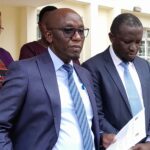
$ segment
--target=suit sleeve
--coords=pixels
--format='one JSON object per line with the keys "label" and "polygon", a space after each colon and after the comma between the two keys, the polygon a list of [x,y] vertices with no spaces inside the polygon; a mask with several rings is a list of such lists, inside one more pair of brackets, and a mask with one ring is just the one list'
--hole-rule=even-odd
{"label": "suit sleeve", "polygon": [[103,109],[103,101],[102,94],[103,96],[102,89],[103,87],[101,78],[100,77],[100,76],[96,70],[94,70],[93,63],[83,63],[82,66],[89,70],[91,72],[93,79],[94,87],[94,91],[96,99],[97,107],[98,111],[99,121],[100,129],[101,129],[105,132],[113,133],[116,134],[118,132],[117,129],[114,128],[105,117]]}
{"label": "suit sleeve", "polygon": [[[145,108],[147,108],[147,110],[146,110],[148,115],[147,116],[149,116],[149,117],[146,117],[146,122],[148,122],[147,137],[149,142],[150,141],[150,114],[149,114],[149,106],[145,106]],[[150,63],[147,61],[147,64],[149,69],[149,73],[150,73]],[[150,75],[150,74],[149,75]],[[149,91],[148,91],[149,92]],[[148,108],[147,107],[148,107]]]}
{"label": "suit sleeve", "polygon": [[14,123],[15,125],[15,118],[21,109],[22,105],[23,105],[24,97],[26,92],[28,80],[27,77],[20,66],[19,66],[17,62],[11,64],[3,86],[0,91],[0,150],[13,150],[12,141],[10,136],[11,134],[11,128],[12,130]]}

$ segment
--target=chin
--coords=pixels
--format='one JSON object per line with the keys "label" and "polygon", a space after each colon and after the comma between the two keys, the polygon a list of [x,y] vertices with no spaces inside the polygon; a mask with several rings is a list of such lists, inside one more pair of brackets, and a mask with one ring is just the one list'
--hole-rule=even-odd
{"label": "chin", "polygon": [[80,55],[73,55],[70,57],[74,60],[81,58],[80,57]]}
{"label": "chin", "polygon": [[131,62],[135,59],[133,58],[129,57],[131,58],[122,58],[122,61],[125,62]]}
{"label": "chin", "polygon": [[136,57],[132,57],[127,60],[131,62],[135,59],[135,58]]}

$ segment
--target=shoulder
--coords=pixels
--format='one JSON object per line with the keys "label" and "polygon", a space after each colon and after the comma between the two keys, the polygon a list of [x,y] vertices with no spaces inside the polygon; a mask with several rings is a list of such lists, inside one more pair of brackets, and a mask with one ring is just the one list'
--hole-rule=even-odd
{"label": "shoulder", "polygon": [[14,67],[18,67],[22,69],[21,70],[25,69],[26,68],[30,68],[31,67],[34,62],[35,64],[36,58],[32,57],[34,58],[30,58],[17,61],[12,62],[9,66],[9,70],[10,69]]}
{"label": "shoulder", "polygon": [[8,51],[2,48],[0,48],[0,53],[3,54],[10,54]]}
{"label": "shoulder", "polygon": [[27,48],[30,47],[31,47],[38,44],[37,41],[31,41],[33,42],[29,42],[22,45],[21,49],[23,49],[27,47]]}
{"label": "shoulder", "polygon": [[86,68],[82,67],[82,66],[75,63],[74,64],[75,69],[81,72],[86,72],[84,73],[89,72]]}
{"label": "shoulder", "polygon": [[[41,72],[42,70],[46,71],[44,72],[45,74],[47,70],[45,68],[45,63],[41,61],[42,60],[46,57],[41,58],[40,56],[36,56],[34,57],[22,60],[12,62],[9,66],[8,69],[8,73],[6,77],[8,80],[6,81],[12,80],[16,80],[22,83],[25,82],[25,84],[28,82],[33,83],[31,82],[39,81],[37,80],[41,79]],[[39,65],[40,63],[42,68],[43,67],[45,69],[41,69]],[[50,66],[48,65],[47,65],[48,67]],[[41,60],[39,61],[40,58]],[[24,81],[21,81],[22,80]]]}
{"label": "shoulder", "polygon": [[83,64],[90,64],[94,63],[95,65],[95,63],[104,61],[104,59],[107,59],[105,58],[110,57],[109,49],[108,48],[103,51],[93,56],[84,62]]}
{"label": "shoulder", "polygon": [[143,65],[142,66],[148,65],[149,67],[150,63],[148,62],[149,61],[145,59],[138,56],[136,58],[135,56],[134,63],[134,64],[138,64],[139,66]]}
{"label": "shoulder", "polygon": [[140,71],[144,72],[145,75],[146,73],[149,74],[150,72],[150,63],[146,60],[137,56],[137,58],[136,56],[133,62],[136,69]]}
{"label": "shoulder", "polygon": [[108,56],[107,57],[108,53],[107,51],[104,51],[90,58],[84,62],[83,61],[82,66],[88,69],[89,70],[94,70],[103,66],[105,66],[103,65],[107,62]]}
{"label": "shoulder", "polygon": [[17,61],[16,62],[23,66],[26,66],[28,68],[32,68],[30,67],[34,64],[37,64],[37,62],[44,63],[48,60],[50,60],[50,57],[48,52],[49,51],[45,52],[39,55],[34,56],[30,58],[24,59]]}
{"label": "shoulder", "polygon": [[37,62],[40,60],[42,60],[46,58],[42,56],[43,54],[40,55],[31,57],[32,58],[21,59],[18,61],[14,61],[10,66],[10,68],[15,66],[16,68],[16,66],[20,68],[22,69],[20,70],[25,70],[33,72],[34,71],[33,68],[37,69],[38,67],[37,66]]}
{"label": "shoulder", "polygon": [[86,77],[91,78],[91,74],[88,69],[85,68],[77,64],[74,64],[75,69],[77,72],[79,76],[84,76],[86,79]]}
{"label": "shoulder", "polygon": [[37,41],[33,41],[31,42],[29,42],[22,45],[24,46],[33,45],[37,44]]}
{"label": "shoulder", "polygon": [[27,43],[26,43],[22,46],[20,50],[20,54],[19,59],[22,60],[20,59],[25,59],[30,58],[36,55],[36,52],[35,52],[38,46],[38,43],[35,41]]}
{"label": "shoulder", "polygon": [[7,67],[8,67],[8,66],[13,60],[13,59],[10,53],[6,50],[2,48],[0,48],[0,58]]}

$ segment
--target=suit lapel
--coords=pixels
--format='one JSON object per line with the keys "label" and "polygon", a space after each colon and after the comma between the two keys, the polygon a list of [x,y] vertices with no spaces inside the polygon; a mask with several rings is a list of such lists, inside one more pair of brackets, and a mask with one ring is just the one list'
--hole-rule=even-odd
{"label": "suit lapel", "polygon": [[134,65],[138,74],[141,85],[142,91],[143,100],[144,106],[147,106],[148,102],[147,104],[147,98],[146,93],[147,89],[145,85],[147,85],[145,82],[145,76],[143,76],[143,69],[140,68],[144,68],[143,67],[142,63],[139,62],[137,57],[136,57],[133,63],[134,63]]}
{"label": "suit lapel", "polygon": [[120,94],[125,102],[128,110],[129,110],[129,111],[132,116],[130,105],[128,101],[127,95],[126,94],[125,89],[119,75],[113,62],[109,52],[109,49],[107,49],[104,54],[105,64],[106,69],[110,75],[112,79],[118,88],[118,89],[120,93]]}
{"label": "suit lapel", "polygon": [[37,63],[39,68],[39,72],[40,71],[43,82],[44,85],[47,93],[48,94],[51,105],[51,107],[54,117],[54,121],[57,135],[59,134],[61,114],[60,101],[60,97],[57,83],[56,74],[54,68],[53,63],[50,56],[48,52],[47,53],[43,53],[45,54],[39,56],[38,58],[37,56]]}

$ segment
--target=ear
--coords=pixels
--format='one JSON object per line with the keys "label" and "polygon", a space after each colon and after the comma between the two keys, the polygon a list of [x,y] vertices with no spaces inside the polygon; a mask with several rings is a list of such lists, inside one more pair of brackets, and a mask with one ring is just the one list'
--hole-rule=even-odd
{"label": "ear", "polygon": [[42,33],[46,31],[47,30],[46,25],[41,22],[39,22],[38,25],[41,32]]}
{"label": "ear", "polygon": [[115,39],[114,33],[113,35],[110,31],[109,36],[109,38],[111,42],[112,44]]}
{"label": "ear", "polygon": [[49,44],[51,44],[53,40],[53,35],[51,30],[47,30],[44,32],[44,36],[46,40]]}

